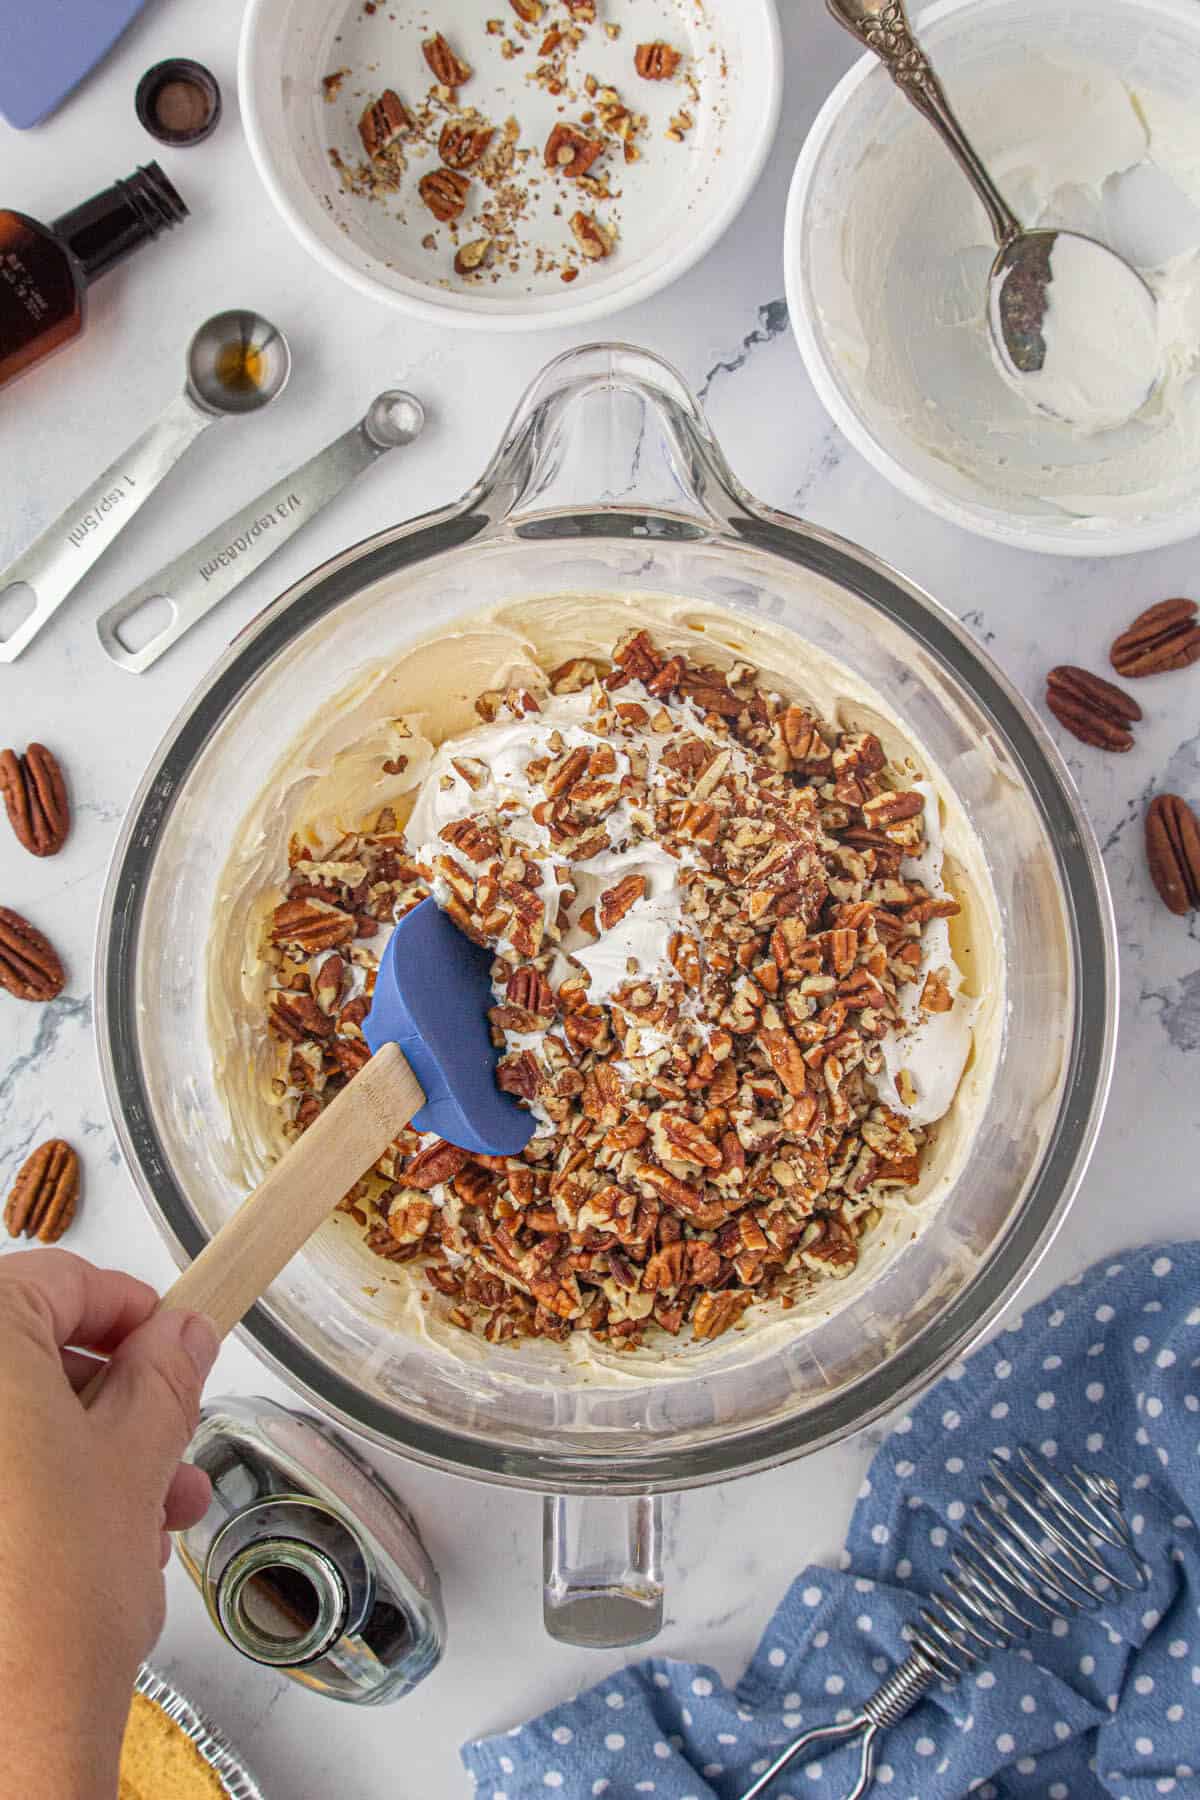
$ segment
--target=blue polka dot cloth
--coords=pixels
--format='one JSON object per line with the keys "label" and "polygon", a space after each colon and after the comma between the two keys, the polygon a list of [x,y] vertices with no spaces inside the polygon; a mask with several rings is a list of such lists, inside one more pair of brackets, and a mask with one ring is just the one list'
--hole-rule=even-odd
{"label": "blue polka dot cloth", "polygon": [[[953,1688],[936,1687],[884,1740],[875,1791],[894,1800],[1098,1800],[1200,1795],[1200,1362],[1200,1243],[1138,1250],[1077,1277],[942,1379],[882,1445],[861,1490],[839,1571],[810,1566],[794,1580],[741,1682],[729,1688],[712,1668],[654,1658],[629,1667],[534,1722],[463,1748],[479,1800],[635,1800],[735,1800],[794,1735],[812,1725],[850,1717],[906,1652],[903,1630],[936,1582],[993,1454],[1008,1459],[1025,1443],[1063,1469],[1074,1461],[1117,1480],[1149,1586],[990,1658]],[[769,1800],[838,1800],[854,1787],[857,1747],[781,1772]]]}

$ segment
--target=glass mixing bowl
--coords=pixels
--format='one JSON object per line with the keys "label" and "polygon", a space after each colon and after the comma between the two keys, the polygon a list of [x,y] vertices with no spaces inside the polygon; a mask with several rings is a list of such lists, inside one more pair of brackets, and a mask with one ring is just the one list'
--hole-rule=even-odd
{"label": "glass mixing bowl", "polygon": [[[1045,1251],[1082,1177],[1102,1115],[1115,1045],[1116,952],[1110,904],[1097,847],[1063,764],[1032,713],[969,635],[929,597],[864,551],[758,504],[737,484],[684,382],[656,357],[622,346],[593,346],[561,356],[533,383],[482,481],[456,506],[386,531],[334,559],[280,598],[225,653],[161,745],[129,810],[108,882],[98,948],[99,1033],[107,1092],[127,1161],[177,1260],[191,1259],[242,1198],[206,1027],[202,972],[218,881],[239,825],[286,741],[358,672],[487,603],[534,596],[662,593],[784,623],[887,697],[955,789],[984,847],[1000,911],[1008,981],[1002,1046],[970,1158],[932,1224],[839,1312],[763,1355],[724,1340],[659,1384],[581,1383],[550,1357],[517,1382],[501,1357],[467,1363],[395,1332],[362,1289],[381,1266],[333,1221],[287,1269],[244,1323],[255,1349],[316,1406],[372,1441],[444,1469],[551,1493],[549,1571],[562,1635],[585,1635],[565,1619],[576,1593],[564,1564],[589,1560],[593,1575],[614,1559],[570,1497],[652,1495],[764,1468],[846,1437],[917,1392],[983,1331]],[[643,1501],[629,1514],[627,1594],[655,1588],[655,1512]]]}

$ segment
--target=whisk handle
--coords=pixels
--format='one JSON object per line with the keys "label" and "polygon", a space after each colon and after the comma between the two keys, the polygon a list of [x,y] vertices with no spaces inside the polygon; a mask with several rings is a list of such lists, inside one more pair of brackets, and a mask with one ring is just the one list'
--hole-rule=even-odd
{"label": "whisk handle", "polygon": [[861,1732],[863,1741],[860,1777],[848,1800],[859,1800],[868,1790],[873,1774],[875,1742],[881,1731],[860,1712],[853,1718],[842,1723],[811,1728],[795,1738],[742,1796],[740,1800],[758,1800],[785,1769],[798,1760],[809,1761],[815,1753],[823,1747],[834,1748],[853,1741]]}
{"label": "whisk handle", "polygon": [[886,1732],[911,1711],[936,1680],[936,1672],[917,1651],[887,1677],[858,1714],[842,1723],[810,1728],[791,1742],[751,1787],[740,1796],[740,1800],[758,1800],[782,1772],[796,1760],[808,1760],[823,1747],[836,1748],[861,1737],[861,1757],[858,1779],[845,1800],[861,1800],[871,1789],[880,1741]]}

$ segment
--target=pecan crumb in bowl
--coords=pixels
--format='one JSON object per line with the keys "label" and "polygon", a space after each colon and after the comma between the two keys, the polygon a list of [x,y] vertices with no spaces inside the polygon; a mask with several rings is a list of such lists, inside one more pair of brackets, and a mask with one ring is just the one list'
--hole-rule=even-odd
{"label": "pecan crumb in bowl", "polygon": [[[656,357],[598,345],[553,362],[529,391],[491,467],[462,503],[366,542],[286,593],[226,654],[157,755],[128,817],[106,895],[98,978],[107,1091],[135,1177],[180,1259],[194,1255],[259,1174],[362,1061],[361,1021],[389,919],[427,890],[496,951],[494,1015],[503,1080],[539,1118],[530,1153],[502,1167],[408,1136],[285,1272],[246,1323],[257,1349],[322,1408],[369,1438],[445,1468],[560,1493],[665,1491],[764,1467],[847,1435],[917,1391],[980,1333],[1036,1263],[1064,1215],[1090,1154],[1112,1071],[1115,955],[1108,897],[1094,840],[1045,730],[965,632],[914,586],[853,546],[759,506],[735,482],[683,382]],[[619,508],[571,483],[603,444]]]}
{"label": "pecan crumb in bowl", "polygon": [[771,148],[781,105],[781,57],[775,0],[742,0],[735,8],[703,0],[490,0],[455,0],[445,8],[332,6],[312,0],[250,0],[240,53],[240,92],[250,149],[271,199],[305,247],[335,273],[372,296],[435,322],[525,330],[596,319],[645,298],[673,281],[710,249],[745,205]]}

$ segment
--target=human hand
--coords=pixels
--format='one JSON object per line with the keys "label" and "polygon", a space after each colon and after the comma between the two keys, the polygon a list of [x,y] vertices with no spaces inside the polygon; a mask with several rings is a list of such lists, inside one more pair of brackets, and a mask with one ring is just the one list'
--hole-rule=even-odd
{"label": "human hand", "polygon": [[[65,1251],[47,1250],[10,1255],[0,1261],[0,1689],[4,1714],[0,1796],[54,1795],[56,1800],[113,1800],[121,1739],[136,1670],[160,1633],[166,1607],[162,1571],[170,1552],[169,1530],[186,1529],[203,1515],[210,1497],[207,1476],[180,1460],[197,1423],[202,1386],[219,1349],[212,1323],[198,1314],[157,1312],[154,1290],[129,1276],[96,1268]],[[96,1373],[97,1363],[80,1350],[110,1355],[110,1370],[89,1412],[76,1395]]]}

